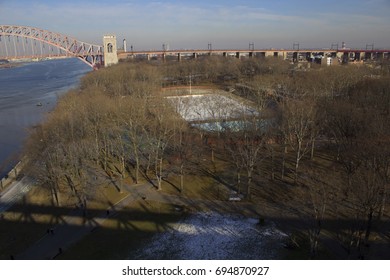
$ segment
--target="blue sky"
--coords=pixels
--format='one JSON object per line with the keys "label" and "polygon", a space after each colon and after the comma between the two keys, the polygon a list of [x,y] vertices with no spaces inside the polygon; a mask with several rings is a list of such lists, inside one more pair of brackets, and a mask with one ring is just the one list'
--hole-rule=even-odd
{"label": "blue sky", "polygon": [[379,48],[390,48],[390,0],[256,0],[228,1],[216,0],[171,1],[101,0],[78,1],[74,0],[59,1],[51,0],[0,0],[0,24],[7,24],[33,26],[65,34],[87,42],[100,43],[104,34],[116,34],[120,42],[125,37],[128,46],[133,45],[135,49],[160,49],[163,43],[169,44],[170,48],[180,49],[193,48],[206,48],[210,41],[214,48],[248,48],[249,43],[253,42],[256,48],[291,48],[294,42],[299,42],[301,48],[308,47],[329,47],[334,43],[345,41],[348,47],[366,48],[366,44],[373,44]]}

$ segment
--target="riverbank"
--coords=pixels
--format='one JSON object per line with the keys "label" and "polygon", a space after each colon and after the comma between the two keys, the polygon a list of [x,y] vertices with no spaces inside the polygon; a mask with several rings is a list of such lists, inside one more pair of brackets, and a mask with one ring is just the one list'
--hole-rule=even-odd
{"label": "riverbank", "polygon": [[[9,172],[17,163],[21,157],[19,157],[25,140],[28,136],[29,129],[41,123],[44,119],[48,112],[52,111],[57,103],[58,98],[79,84],[81,78],[92,69],[76,58],[70,58],[68,59],[44,61],[29,63],[20,62],[10,63],[5,63],[0,65],[0,124],[1,130],[0,147],[0,178],[6,177]],[[37,106],[37,104],[42,104],[42,106]]]}
{"label": "riverbank", "polygon": [[0,64],[0,69],[6,69],[18,67],[23,65],[23,63],[6,63],[4,64]]}

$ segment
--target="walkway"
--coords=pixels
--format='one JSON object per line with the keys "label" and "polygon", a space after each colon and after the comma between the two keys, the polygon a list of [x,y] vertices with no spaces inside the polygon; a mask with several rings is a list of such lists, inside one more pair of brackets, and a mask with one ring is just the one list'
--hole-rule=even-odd
{"label": "walkway", "polygon": [[32,180],[28,177],[24,177],[19,181],[14,181],[11,185],[7,187],[1,192],[0,193],[0,213],[7,211],[9,208],[17,202],[21,200],[22,200],[23,196],[30,190],[33,184]]}

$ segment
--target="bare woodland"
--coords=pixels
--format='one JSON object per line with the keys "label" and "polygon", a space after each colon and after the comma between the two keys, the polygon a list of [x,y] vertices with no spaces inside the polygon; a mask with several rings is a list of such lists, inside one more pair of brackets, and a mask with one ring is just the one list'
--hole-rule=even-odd
{"label": "bare woodland", "polygon": [[[248,201],[269,208],[277,209],[276,213],[293,213],[295,220],[283,225],[291,234],[291,247],[308,247],[306,258],[383,258],[381,251],[374,249],[389,241],[390,121],[390,78],[387,67],[342,66],[301,69],[290,63],[277,59],[243,59],[210,57],[179,62],[123,62],[115,66],[90,73],[82,79],[80,87],[62,97],[55,110],[48,115],[46,121],[31,131],[26,147],[31,174],[36,178],[41,186],[50,190],[53,203],[59,206],[72,200],[87,207],[88,201],[97,190],[94,181],[103,177],[113,181],[119,192],[124,180],[129,178],[136,184],[142,181],[151,181],[159,191],[164,191],[162,182],[170,177],[179,177],[178,192],[186,196],[186,175],[208,176],[221,182]],[[240,113],[241,126],[236,128],[226,127],[220,131],[203,131],[192,126],[180,117],[165,97],[162,88],[188,86],[191,78],[191,86],[204,86],[226,90],[256,109],[257,114]],[[221,120],[221,112],[213,112],[217,119]]]}

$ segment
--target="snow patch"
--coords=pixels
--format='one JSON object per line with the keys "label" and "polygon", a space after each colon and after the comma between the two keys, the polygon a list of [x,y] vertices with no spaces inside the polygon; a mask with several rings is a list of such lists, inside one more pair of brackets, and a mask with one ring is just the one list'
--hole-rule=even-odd
{"label": "snow patch", "polygon": [[221,94],[192,94],[194,95],[174,96],[167,97],[167,98],[175,108],[178,113],[188,122],[214,120],[226,120],[239,117],[245,114],[247,115],[257,113],[255,110],[233,99]]}
{"label": "snow patch", "polygon": [[177,224],[170,230],[155,235],[150,242],[141,249],[136,252],[131,254],[131,259],[242,259],[277,259],[279,250],[283,245],[283,241],[287,238],[286,234],[275,228],[274,224],[260,226],[257,219],[243,217],[212,212],[204,212],[202,213],[192,214]]}

